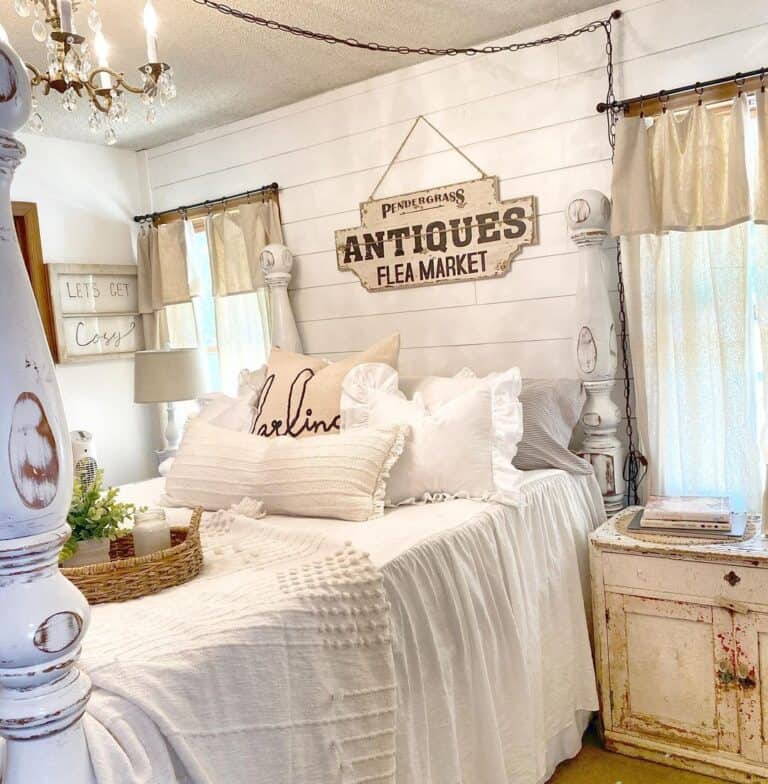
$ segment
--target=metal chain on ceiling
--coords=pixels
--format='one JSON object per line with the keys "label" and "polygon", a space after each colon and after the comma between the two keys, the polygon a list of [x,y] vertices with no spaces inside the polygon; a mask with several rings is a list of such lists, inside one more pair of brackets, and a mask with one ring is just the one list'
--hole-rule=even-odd
{"label": "metal chain on ceiling", "polygon": [[322,33],[264,18],[215,0],[193,0],[193,2],[247,23],[332,45],[340,45],[377,52],[406,55],[413,54],[433,56],[445,56],[489,54],[518,51],[560,42],[602,29],[609,35],[611,20],[621,17],[621,11],[616,10],[607,18],[589,23],[568,32],[533,40],[500,46],[494,45],[479,47],[458,47],[441,48],[424,46],[418,47],[384,44],[376,42],[364,42],[352,37],[343,38],[329,33]]}
{"label": "metal chain on ceiling", "polygon": [[[191,0],[198,4],[246,23],[332,45],[339,45],[375,52],[405,55],[448,56],[464,55],[468,56],[516,52],[572,39],[584,34],[603,31],[606,38],[605,48],[607,59],[606,67],[607,83],[606,104],[613,105],[615,101],[612,26],[612,22],[622,16],[621,10],[614,10],[607,18],[594,21],[567,32],[523,42],[515,42],[505,45],[491,45],[479,47],[451,47],[445,48],[425,46],[415,47],[361,41],[352,37],[342,37],[327,33],[322,33],[264,18],[215,0]],[[620,340],[622,350],[623,380],[628,453],[623,471],[627,489],[627,503],[632,504],[638,501],[638,487],[643,478],[647,462],[636,446],[631,401],[631,378],[629,365],[627,321],[620,242],[617,246],[617,258]],[[615,129],[618,118],[618,111],[607,111],[608,125],[608,137],[613,159],[615,152]]]}

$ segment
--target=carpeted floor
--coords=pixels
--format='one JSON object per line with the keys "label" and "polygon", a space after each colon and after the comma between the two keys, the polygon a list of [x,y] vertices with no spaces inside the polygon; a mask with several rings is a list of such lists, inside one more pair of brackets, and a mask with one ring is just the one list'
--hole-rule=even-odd
{"label": "carpeted floor", "polygon": [[724,784],[721,780],[699,775],[605,751],[601,746],[593,730],[591,728],[585,736],[583,749],[577,757],[561,764],[548,784]]}

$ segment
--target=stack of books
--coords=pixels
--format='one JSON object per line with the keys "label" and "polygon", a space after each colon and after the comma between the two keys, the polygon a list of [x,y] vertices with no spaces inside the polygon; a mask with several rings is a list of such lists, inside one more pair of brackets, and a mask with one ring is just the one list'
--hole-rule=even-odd
{"label": "stack of books", "polygon": [[629,526],[630,530],[663,535],[691,537],[722,538],[726,540],[743,536],[747,515],[732,513],[728,497],[676,497],[650,496],[644,510],[637,514]]}

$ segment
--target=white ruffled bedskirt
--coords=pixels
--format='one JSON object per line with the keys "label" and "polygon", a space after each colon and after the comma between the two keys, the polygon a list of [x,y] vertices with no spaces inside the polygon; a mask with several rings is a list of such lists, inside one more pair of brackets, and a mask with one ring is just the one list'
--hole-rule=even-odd
{"label": "white ruffled bedskirt", "polygon": [[522,509],[486,504],[468,522],[445,535],[436,535],[413,547],[383,567],[386,590],[392,604],[392,626],[399,708],[397,726],[397,784],[438,784],[462,782],[469,784],[537,784],[549,778],[558,762],[577,753],[590,712],[598,708],[585,605],[588,594],[588,533],[605,518],[598,489],[592,477],[549,474],[522,487]]}

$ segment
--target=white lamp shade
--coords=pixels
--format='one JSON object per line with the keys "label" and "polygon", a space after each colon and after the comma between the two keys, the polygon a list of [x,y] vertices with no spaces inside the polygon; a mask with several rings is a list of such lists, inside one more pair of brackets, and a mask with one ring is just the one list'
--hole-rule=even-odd
{"label": "white lamp shade", "polygon": [[134,400],[138,403],[149,403],[179,401],[195,399],[208,392],[208,377],[203,357],[200,351],[194,348],[139,351],[135,353]]}

